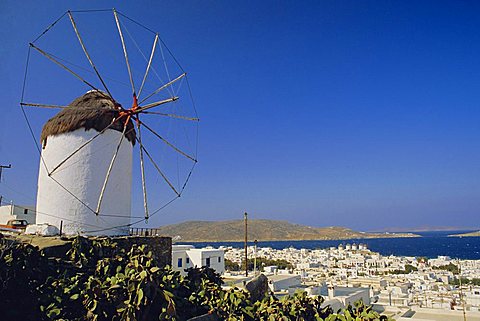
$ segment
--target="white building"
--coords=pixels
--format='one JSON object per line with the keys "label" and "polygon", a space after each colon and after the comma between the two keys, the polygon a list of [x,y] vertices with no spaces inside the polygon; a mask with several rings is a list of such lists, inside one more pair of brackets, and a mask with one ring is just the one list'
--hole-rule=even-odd
{"label": "white building", "polygon": [[473,311],[466,311],[464,317],[463,311],[457,310],[444,310],[425,308],[418,308],[414,308],[403,313],[399,313],[401,316],[394,316],[394,319],[398,321],[462,321],[466,320],[471,321],[480,321],[480,313]]}
{"label": "white building", "polygon": [[192,267],[201,267],[205,266],[214,269],[218,274],[223,274],[225,270],[224,251],[223,249],[205,248],[197,249],[192,245],[172,245],[172,266],[174,270],[179,271],[182,275],[186,275],[185,270]]}
{"label": "white building", "polygon": [[192,245],[172,245],[172,266],[174,270],[180,271],[182,275],[186,274],[184,270],[192,267],[192,265],[189,256],[188,257],[187,251],[194,248],[194,246]]}
{"label": "white building", "polygon": [[[295,289],[301,287],[301,276],[292,274],[276,274],[272,275],[267,275],[269,286],[271,291],[275,292],[282,291],[289,292],[294,292]],[[288,290],[293,289],[293,291]]]}
{"label": "white building", "polygon": [[471,307],[471,311],[472,310],[480,311],[480,287],[476,287],[466,292],[465,297],[466,304],[472,307],[476,307],[473,309]]}
{"label": "white building", "polygon": [[36,214],[34,206],[28,206],[9,204],[11,205],[6,205],[0,206],[0,224],[6,224],[10,220],[16,220],[14,219],[22,220],[26,220],[30,224],[36,224]]}
{"label": "white building", "polygon": [[370,305],[370,288],[366,287],[344,287],[329,285],[328,288],[328,293],[322,306],[330,305],[334,309],[347,307],[349,305],[353,306],[356,301],[362,301],[366,305]]}

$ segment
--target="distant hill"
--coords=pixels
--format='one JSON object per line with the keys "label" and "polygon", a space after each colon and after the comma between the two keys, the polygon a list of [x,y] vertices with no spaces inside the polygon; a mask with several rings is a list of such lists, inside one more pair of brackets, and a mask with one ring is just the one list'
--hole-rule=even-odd
{"label": "distant hill", "polygon": [[[350,229],[342,227],[324,227],[322,228],[293,224],[286,221],[266,220],[248,220],[248,239],[252,240],[256,239],[260,241],[287,240],[329,240],[365,238],[383,238],[406,237],[418,237],[418,235],[407,233],[369,233],[354,231]],[[206,241],[242,241],[244,238],[244,220],[235,220],[233,221],[189,221],[177,224],[159,227],[159,234],[173,237],[180,236],[182,241],[197,242]]]}
{"label": "distant hill", "polygon": [[454,234],[448,236],[450,237],[480,237],[480,231],[476,231],[476,232],[465,233],[459,234]]}
{"label": "distant hill", "polygon": [[395,232],[397,233],[402,232],[400,233],[409,232],[413,233],[424,232],[447,232],[452,231],[450,232],[463,231],[469,231],[473,229],[470,227],[448,226],[423,226],[419,227],[391,227],[380,229],[378,229],[371,232]]}

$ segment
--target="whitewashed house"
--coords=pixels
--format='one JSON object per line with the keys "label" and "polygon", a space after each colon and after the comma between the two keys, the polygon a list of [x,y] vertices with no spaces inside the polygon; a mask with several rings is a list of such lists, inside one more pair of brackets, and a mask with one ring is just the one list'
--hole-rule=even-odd
{"label": "whitewashed house", "polygon": [[186,274],[184,270],[192,267],[192,265],[189,257],[187,253],[187,251],[194,248],[194,246],[192,245],[172,245],[172,268],[177,271],[180,271],[181,274],[184,275]]}
{"label": "whitewashed house", "polygon": [[327,289],[327,295],[325,295],[325,286],[322,290],[325,300],[322,306],[330,305],[334,308],[346,308],[349,304],[353,306],[355,302],[360,301],[369,306],[371,296],[369,287],[345,287],[330,285],[326,287]]}
{"label": "whitewashed house", "polygon": [[205,248],[196,249],[193,245],[172,245],[172,268],[184,275],[186,274],[185,269],[193,267],[201,267],[205,266],[214,269],[218,274],[223,274],[225,270],[224,251],[223,249]]}
{"label": "whitewashed house", "polygon": [[10,204],[1,206],[0,207],[0,224],[6,224],[10,220],[26,220],[28,224],[36,224],[36,212],[34,206],[27,206]]}
{"label": "whitewashed house", "polygon": [[291,288],[295,289],[300,287],[301,285],[301,277],[300,275],[288,274],[277,274],[273,275],[267,275],[270,290],[274,292],[283,291],[287,291]]}

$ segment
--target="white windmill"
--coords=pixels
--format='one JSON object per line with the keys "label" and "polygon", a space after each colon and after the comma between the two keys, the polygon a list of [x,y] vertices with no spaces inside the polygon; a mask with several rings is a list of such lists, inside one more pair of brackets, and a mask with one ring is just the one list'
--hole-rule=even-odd
{"label": "white windmill", "polygon": [[[181,195],[197,162],[196,151],[198,119],[185,72],[157,34],[114,9],[110,10],[68,11],[53,23],[36,39],[30,44],[21,103],[22,110],[41,156],[37,196],[37,224],[47,223],[59,227],[63,225],[64,234],[107,235],[126,235],[130,226],[147,220]],[[133,197],[140,195],[143,211],[142,215],[131,215],[132,191],[132,165],[137,163],[140,169],[133,181]],[[68,91],[52,103],[53,93],[51,82],[59,78],[63,79],[56,85]],[[149,35],[149,56],[142,51],[144,37],[134,38],[131,34],[140,30]],[[43,125],[40,140],[36,138],[34,125]],[[81,33],[79,17],[84,17],[86,34]],[[76,41],[71,44],[62,43],[56,47],[59,38]],[[131,108],[124,108],[120,102],[130,99]],[[72,94],[79,96],[70,103],[64,101]],[[60,108],[60,112],[50,115],[43,112]],[[108,15],[108,19],[88,16],[91,14]],[[120,53],[123,66],[118,66],[119,58],[114,55]],[[53,48],[61,53],[55,53],[42,46]],[[43,60],[33,60],[33,53]],[[55,30],[59,31],[49,39],[49,35]],[[127,82],[118,79],[129,77]],[[65,81],[64,75],[71,77]],[[138,175],[139,183],[134,182]],[[148,149],[145,145],[154,146]]]}

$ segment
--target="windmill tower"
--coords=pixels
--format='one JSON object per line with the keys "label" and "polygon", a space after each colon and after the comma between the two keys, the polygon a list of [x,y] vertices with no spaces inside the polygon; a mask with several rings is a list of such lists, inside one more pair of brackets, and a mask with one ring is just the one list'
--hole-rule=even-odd
{"label": "windmill tower", "polygon": [[[133,124],[129,117],[121,117],[122,107],[104,92],[93,90],[76,99],[44,124],[41,136],[42,149],[38,182],[37,203],[37,224],[47,223],[58,227],[62,224],[64,234],[105,235],[128,235],[128,226],[130,222],[131,206],[132,166],[132,151],[136,136]],[[113,162],[112,155],[116,155]]]}

